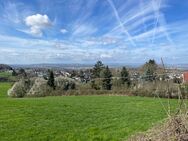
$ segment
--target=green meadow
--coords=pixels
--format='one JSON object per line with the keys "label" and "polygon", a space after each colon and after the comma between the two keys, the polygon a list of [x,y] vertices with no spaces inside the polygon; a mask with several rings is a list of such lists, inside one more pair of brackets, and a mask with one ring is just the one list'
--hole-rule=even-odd
{"label": "green meadow", "polygon": [[[138,97],[118,96],[67,96],[55,97],[33,98],[19,98],[21,99],[7,97],[7,91],[11,85],[10,83],[0,83],[0,141],[71,141],[118,141],[125,140],[132,135],[140,132],[145,131],[154,125],[162,121],[167,116],[161,104],[162,102],[168,108],[168,100],[165,99]],[[170,100],[171,108],[175,109],[177,102],[176,100]]]}

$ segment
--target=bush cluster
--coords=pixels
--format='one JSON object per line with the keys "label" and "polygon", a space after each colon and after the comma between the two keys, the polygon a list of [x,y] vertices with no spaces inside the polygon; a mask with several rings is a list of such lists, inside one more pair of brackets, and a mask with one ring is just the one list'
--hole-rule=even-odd
{"label": "bush cluster", "polygon": [[131,90],[131,93],[136,96],[140,96],[155,97],[172,98],[179,98],[177,97],[181,96],[185,97],[188,93],[187,92],[186,94],[182,91],[186,89],[180,88],[182,87],[182,86],[172,83],[174,82],[161,81],[163,82],[159,81],[156,81],[152,83],[148,82],[146,82],[146,83],[135,86],[135,88]]}
{"label": "bush cluster", "polygon": [[61,77],[62,76],[58,77],[55,79],[55,83],[56,89],[61,90],[66,90],[64,91],[75,89],[76,87],[76,85],[73,79],[69,78]]}
{"label": "bush cluster", "polygon": [[16,97],[19,98],[27,96],[30,97],[40,97],[54,95],[62,95],[64,90],[65,91],[72,90],[76,88],[76,85],[74,81],[70,79],[62,77],[59,77],[55,79],[55,85],[56,85],[55,89],[54,89],[48,85],[48,81],[42,78],[24,79],[22,79],[15,83],[12,88],[8,90],[8,95],[12,97]]}

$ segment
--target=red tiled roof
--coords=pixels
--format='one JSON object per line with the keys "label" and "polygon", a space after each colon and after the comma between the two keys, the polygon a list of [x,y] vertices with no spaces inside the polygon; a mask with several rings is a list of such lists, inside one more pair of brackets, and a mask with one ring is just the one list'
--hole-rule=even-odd
{"label": "red tiled roof", "polygon": [[183,73],[183,76],[184,82],[188,82],[188,72],[184,72],[186,73]]}

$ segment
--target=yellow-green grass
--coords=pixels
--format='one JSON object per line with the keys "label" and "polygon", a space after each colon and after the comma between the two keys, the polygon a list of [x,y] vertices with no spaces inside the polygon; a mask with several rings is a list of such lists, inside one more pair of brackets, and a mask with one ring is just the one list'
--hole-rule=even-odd
{"label": "yellow-green grass", "polygon": [[[4,97],[7,97],[7,91],[12,85],[12,83],[8,82],[0,82],[0,98]],[[2,99],[0,99],[0,100],[1,100]]]}
{"label": "yellow-green grass", "polygon": [[[0,103],[0,141],[74,141],[108,141],[112,140],[117,141],[127,139],[131,135],[141,131],[144,131],[163,119],[167,116],[160,103],[160,100],[156,98],[132,97],[120,96],[71,96],[36,98],[28,98],[16,99],[5,97],[6,91],[10,86],[10,84],[0,83],[0,96],[1,94]],[[173,110],[177,104],[177,100],[170,100]],[[167,106],[168,100],[162,98],[162,102]]]}
{"label": "yellow-green grass", "polygon": [[0,72],[0,77],[8,77],[12,76],[12,73],[6,72]]}
{"label": "yellow-green grass", "polygon": [[16,76],[12,76],[12,73],[8,72],[0,72],[0,78],[4,78],[8,80],[7,81],[15,82],[17,80]]}

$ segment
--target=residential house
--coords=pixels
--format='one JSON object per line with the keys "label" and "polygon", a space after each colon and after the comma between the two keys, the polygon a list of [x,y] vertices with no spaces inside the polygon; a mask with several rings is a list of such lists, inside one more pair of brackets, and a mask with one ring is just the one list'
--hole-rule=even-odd
{"label": "residential house", "polygon": [[183,83],[188,83],[188,72],[184,72],[183,75]]}

